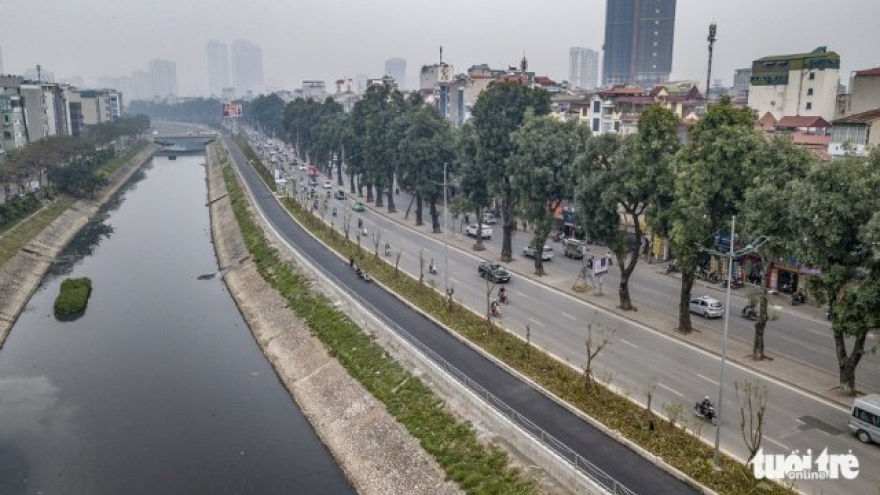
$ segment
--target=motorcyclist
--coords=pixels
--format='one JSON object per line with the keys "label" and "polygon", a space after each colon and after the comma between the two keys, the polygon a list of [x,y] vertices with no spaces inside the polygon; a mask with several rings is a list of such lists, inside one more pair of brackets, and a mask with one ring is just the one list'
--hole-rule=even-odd
{"label": "motorcyclist", "polygon": [[437,268],[435,263],[433,259],[431,259],[428,267],[429,271],[429,273],[434,274],[438,273],[437,272]]}
{"label": "motorcyclist", "polygon": [[700,411],[703,416],[708,417],[709,412],[713,405],[711,401],[709,396],[707,395],[700,404]]}
{"label": "motorcyclist", "polygon": [[498,300],[493,299],[491,302],[491,314],[494,316],[499,316],[500,314],[500,305]]}
{"label": "motorcyclist", "polygon": [[333,207],[332,212],[333,217],[336,217],[337,215],[337,208],[335,207]]}
{"label": "motorcyclist", "polygon": [[391,252],[391,247],[389,243],[387,241],[384,246],[384,250],[385,256],[390,256]]}
{"label": "motorcyclist", "polygon": [[499,290],[498,294],[500,302],[507,304],[508,300],[508,298],[506,288],[502,286]]}

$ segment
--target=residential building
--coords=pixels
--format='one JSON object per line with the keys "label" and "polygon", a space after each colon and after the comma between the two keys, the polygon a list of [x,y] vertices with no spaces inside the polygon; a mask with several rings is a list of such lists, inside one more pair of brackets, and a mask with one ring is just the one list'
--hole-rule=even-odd
{"label": "residential building", "polygon": [[588,48],[576,47],[569,48],[569,81],[572,88],[585,89],[593,89],[598,86],[599,76],[599,53]]}
{"label": "residential building", "polygon": [[846,116],[832,121],[831,141],[828,147],[828,154],[833,158],[841,158],[851,154],[862,156],[867,155],[871,149],[877,148],[880,143],[880,105],[874,109]]}
{"label": "residential building", "polygon": [[731,92],[731,96],[734,98],[747,97],[749,89],[752,72],[752,68],[744,68],[740,69],[735,69],[733,86]]}
{"label": "residential building", "polygon": [[178,96],[178,84],[176,66],[175,62],[156,59],[149,62],[149,69],[153,96],[160,99],[173,98]]}
{"label": "residential building", "polygon": [[852,79],[849,104],[846,113],[851,114],[860,113],[875,109],[880,107],[880,67],[857,71],[853,75]]}
{"label": "residential building", "polygon": [[318,102],[322,102],[326,99],[327,95],[326,89],[324,81],[316,80],[302,80],[302,97],[305,99],[310,99]]}
{"label": "residential building", "polygon": [[229,66],[229,51],[227,45],[216,40],[211,40],[206,43],[209,94],[212,96],[221,96],[222,90],[230,85]]}
{"label": "residential building", "polygon": [[130,100],[153,100],[155,93],[153,90],[153,83],[151,74],[147,71],[136,71],[132,73],[132,90]]}
{"label": "residential building", "polygon": [[420,71],[419,86],[419,90],[433,90],[440,82],[449,83],[455,74],[454,67],[446,63],[442,62],[437,64],[427,65],[422,66]]}
{"label": "residential building", "polygon": [[23,107],[24,103],[19,91],[23,78],[19,76],[4,76],[0,73],[0,126],[2,133],[2,139],[0,139],[0,156],[27,144],[27,133]]}
{"label": "residential building", "polygon": [[133,91],[133,82],[131,77],[121,76],[123,77],[99,77],[97,87],[103,89],[112,89],[130,99]]}
{"label": "residential building", "polygon": [[635,84],[649,87],[668,81],[671,73],[675,22],[676,0],[607,0],[603,65],[603,85],[607,87],[622,84]]}
{"label": "residential building", "polygon": [[251,92],[257,92],[261,90],[264,84],[263,63],[263,53],[261,47],[249,41],[237,39],[232,42],[231,59],[232,79],[232,83],[238,94],[242,95]]}
{"label": "residential building", "polygon": [[384,74],[393,77],[396,82],[398,88],[404,91],[407,87],[406,82],[406,60],[399,58],[392,58],[385,61],[384,68]]}
{"label": "residential building", "polygon": [[354,105],[359,99],[358,95],[355,91],[354,83],[351,78],[344,78],[336,80],[336,90],[333,99],[343,107],[343,111],[349,112],[353,109]]}
{"label": "residential building", "polygon": [[569,114],[576,112],[575,118],[589,126],[594,135],[610,132],[619,133],[624,135],[636,133],[639,119],[643,111],[650,105],[659,104],[668,109],[684,122],[693,122],[696,111],[702,104],[704,99],[698,88],[697,81],[681,81],[658,85],[648,90],[637,86],[619,86],[594,92],[585,103],[571,104]]}
{"label": "residential building", "polygon": [[354,84],[355,92],[359,94],[363,94],[366,90],[368,86],[368,80],[371,78],[365,74],[356,74],[354,78]]}
{"label": "residential building", "polygon": [[55,79],[54,72],[50,71],[38,64],[34,67],[26,69],[23,74],[24,80],[54,83]]}
{"label": "residential building", "polygon": [[757,111],[759,117],[769,112],[778,120],[785,116],[818,116],[830,121],[835,117],[840,63],[839,55],[823,46],[808,53],[793,54],[763,57],[753,62],[748,98],[748,105]]}

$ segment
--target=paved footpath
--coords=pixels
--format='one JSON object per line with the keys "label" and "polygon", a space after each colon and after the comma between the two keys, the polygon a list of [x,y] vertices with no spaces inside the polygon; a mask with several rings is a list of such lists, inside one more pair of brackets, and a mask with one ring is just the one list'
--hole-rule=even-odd
{"label": "paved footpath", "polygon": [[[580,299],[630,320],[640,323],[679,340],[720,356],[722,343],[717,333],[702,326],[699,321],[694,321],[695,331],[687,335],[677,332],[678,321],[676,316],[656,310],[634,299],[633,304],[638,307],[638,311],[624,311],[618,308],[617,284],[607,284],[603,287],[604,295],[598,295],[592,290],[577,292],[572,290],[575,274],[551,269],[545,264],[546,275],[537,277],[531,269],[521,265],[506,264],[506,268],[512,273],[532,280]],[[836,388],[839,383],[838,376],[775,353],[772,349],[764,349],[768,359],[757,361],[751,359],[752,342],[728,335],[727,358],[743,366],[796,387],[814,395],[848,407],[853,399],[837,395]],[[400,211],[389,213],[386,206],[379,208],[361,198],[367,208],[405,227],[434,237],[442,242],[445,234],[432,232],[428,215],[424,226],[415,226],[413,209],[408,220],[403,217],[410,198],[402,192],[395,196],[395,205]],[[769,304],[776,307],[777,311],[795,313],[821,322],[825,317],[825,310],[808,304],[791,308],[788,298],[771,294]],[[643,276],[658,277],[671,277],[665,272],[666,263],[648,263],[641,261],[636,268]],[[450,214],[449,247],[473,253],[473,239],[452,233],[452,219]],[[721,300],[725,290],[719,285],[696,281],[694,293],[716,291]],[[479,253],[482,258],[500,260],[500,248],[487,242],[486,250]],[[592,252],[603,252],[605,248],[595,247]],[[438,208],[442,214],[442,204]]]}

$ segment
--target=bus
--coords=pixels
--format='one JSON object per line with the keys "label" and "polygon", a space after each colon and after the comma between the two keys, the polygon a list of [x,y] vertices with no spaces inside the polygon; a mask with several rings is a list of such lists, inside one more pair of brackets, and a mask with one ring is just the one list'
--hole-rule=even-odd
{"label": "bus", "polygon": [[853,402],[849,424],[849,429],[856,435],[858,439],[864,443],[880,443],[880,394],[870,394],[856,398]]}

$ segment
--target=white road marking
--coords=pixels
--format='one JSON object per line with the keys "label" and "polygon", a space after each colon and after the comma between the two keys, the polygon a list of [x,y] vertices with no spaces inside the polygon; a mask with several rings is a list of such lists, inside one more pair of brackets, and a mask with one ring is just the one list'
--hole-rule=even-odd
{"label": "white road marking", "polygon": [[453,277],[449,277],[449,281],[454,283],[456,284],[460,284],[460,281],[457,279]]}
{"label": "white road marking", "polygon": [[791,453],[791,449],[787,446],[779,442],[774,440],[768,436],[764,435],[766,436],[762,437],[766,440],[771,442],[779,446],[784,450]]}
{"label": "white road marking", "polygon": [[657,386],[669,391],[683,398],[683,394],[663,384],[658,382]]}
{"label": "white road marking", "polygon": [[530,317],[528,317],[528,321],[529,320],[534,323],[540,326],[544,326],[544,324]]}
{"label": "white road marking", "polygon": [[513,291],[516,295],[525,299],[531,300],[532,298],[519,291]]}
{"label": "white road marking", "polygon": [[562,312],[561,315],[573,321],[577,321],[578,320],[574,317],[564,312]]}
{"label": "white road marking", "polygon": [[720,384],[716,381],[706,377],[701,374],[697,374],[695,375],[717,386]]}
{"label": "white road marking", "polygon": [[626,340],[627,339],[618,339],[625,344],[626,344],[633,347],[633,348],[637,348],[639,347],[635,344]]}

